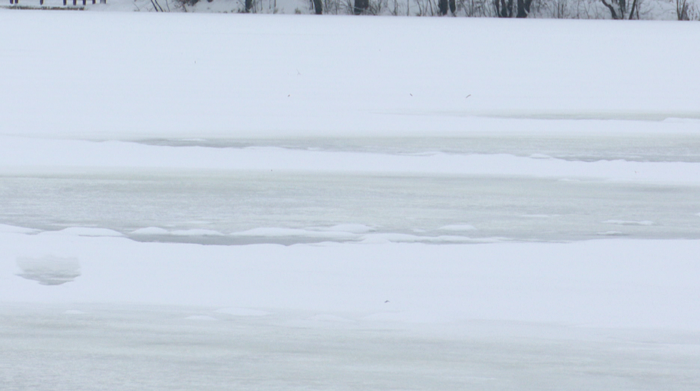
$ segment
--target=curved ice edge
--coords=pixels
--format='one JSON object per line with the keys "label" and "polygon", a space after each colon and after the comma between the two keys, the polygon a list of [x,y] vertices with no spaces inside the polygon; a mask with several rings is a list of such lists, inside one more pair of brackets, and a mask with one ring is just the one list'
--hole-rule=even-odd
{"label": "curved ice edge", "polygon": [[83,227],[79,226],[66,228],[58,230],[46,230],[9,225],[4,224],[0,224],[0,234],[8,233],[13,234],[41,235],[58,236],[70,236],[93,237],[125,237],[125,235],[120,232],[108,228],[92,227]]}
{"label": "curved ice edge", "polygon": [[642,226],[649,226],[654,225],[654,222],[649,220],[634,221],[632,220],[620,220],[610,219],[612,220],[607,220],[602,222],[603,224],[624,225],[630,225],[635,226],[633,225]]}
{"label": "curved ice edge", "polygon": [[402,242],[453,243],[493,242],[507,240],[503,238],[474,238],[454,233],[477,230],[473,226],[465,224],[450,225],[441,227],[437,231],[451,231],[453,234],[432,236],[387,232],[374,232],[376,228],[360,224],[340,224],[329,227],[313,227],[309,229],[274,227],[262,227],[226,234],[218,231],[202,229],[169,231],[158,227],[150,227],[138,229],[131,232],[128,237],[137,241],[190,242],[185,237],[192,239],[196,238],[210,244],[249,244],[266,243],[289,244],[332,242],[350,242],[367,243]]}
{"label": "curved ice edge", "polygon": [[139,242],[181,243],[186,244],[219,245],[243,245],[266,244],[290,245],[305,244],[337,244],[348,243],[365,244],[406,243],[447,244],[496,243],[494,242],[512,241],[512,239],[500,237],[478,238],[455,236],[420,236],[392,233],[379,233],[367,235],[360,235],[356,237],[346,237],[342,238],[303,236],[228,236],[224,235],[210,236],[149,235],[131,235],[126,238]]}
{"label": "curved ice edge", "polygon": [[700,112],[696,111],[672,111],[626,110],[610,110],[584,111],[562,110],[472,110],[464,112],[443,112],[442,114],[462,116],[466,116],[496,119],[518,119],[535,120],[558,121],[576,120],[593,121],[635,121],[650,122],[693,123],[700,121]]}
{"label": "curved ice edge", "polygon": [[123,234],[114,230],[106,228],[88,227],[71,227],[56,231],[45,231],[40,234],[45,235],[57,235],[76,236],[99,237],[123,237]]}
{"label": "curved ice edge", "polygon": [[[329,227],[311,227],[307,229],[272,227],[263,227],[226,234],[219,231],[205,229],[169,230],[159,227],[146,227],[123,233],[104,228],[88,228],[74,227],[56,231],[45,231],[21,227],[1,226],[0,234],[40,235],[113,239],[127,239],[144,243],[172,243],[229,246],[264,244],[273,244],[287,246],[303,244],[323,245],[354,243],[359,244],[419,243],[439,245],[444,244],[481,244],[511,242],[563,242],[584,240],[605,237],[611,238],[630,235],[615,230],[592,232],[588,235],[557,239],[510,237],[497,236],[477,237],[468,235],[479,229],[468,224],[459,224],[440,227],[433,231],[414,230],[417,234],[394,232],[377,232],[376,228],[358,224],[341,224]],[[628,221],[611,220],[606,222],[613,225],[631,225]],[[639,222],[635,221],[633,225],[648,226],[649,222],[645,221]],[[351,230],[356,232],[346,232]]]}
{"label": "curved ice edge", "polygon": [[41,230],[22,227],[4,224],[0,224],[0,233],[5,233],[28,234],[34,234],[39,233],[42,231]]}
{"label": "curved ice edge", "polygon": [[[493,153],[480,150],[459,150],[438,146],[422,149],[418,149],[408,146],[404,149],[396,150],[370,146],[336,146],[332,145],[310,146],[295,138],[287,139],[297,141],[280,145],[273,139],[230,139],[218,137],[213,137],[208,139],[128,139],[118,139],[122,142],[164,147],[196,147],[226,149],[253,149],[277,148],[285,151],[312,152],[366,153],[390,156],[401,156],[426,157],[444,155],[458,156],[479,155],[489,155]],[[560,160],[566,162],[588,162],[586,163],[617,161],[626,162],[649,163],[673,162],[698,163],[698,158],[693,155],[687,156],[634,154],[620,151],[604,156],[572,151],[550,151],[546,154],[512,150],[505,154],[521,158],[548,160]],[[438,139],[451,137],[448,135],[430,135]],[[478,137],[473,135],[465,134],[463,138]],[[543,133],[541,137],[546,137],[550,133]],[[342,140],[343,136],[337,139]]]}

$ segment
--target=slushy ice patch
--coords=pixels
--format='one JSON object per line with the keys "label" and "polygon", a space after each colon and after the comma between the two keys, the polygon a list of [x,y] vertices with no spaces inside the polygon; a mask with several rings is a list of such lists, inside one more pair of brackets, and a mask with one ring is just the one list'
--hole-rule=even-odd
{"label": "slushy ice patch", "polygon": [[17,258],[17,265],[21,271],[17,275],[23,278],[37,281],[43,285],[59,285],[72,281],[80,275],[80,264],[77,258],[63,258],[49,255],[40,258],[20,257]]}

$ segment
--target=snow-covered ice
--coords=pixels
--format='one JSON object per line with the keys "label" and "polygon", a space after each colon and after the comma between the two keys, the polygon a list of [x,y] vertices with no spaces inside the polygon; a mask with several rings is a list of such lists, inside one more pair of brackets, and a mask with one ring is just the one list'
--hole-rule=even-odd
{"label": "snow-covered ice", "polygon": [[696,390],[700,384],[700,262],[700,75],[693,66],[700,58],[691,48],[700,40],[700,26],[690,23],[378,18],[27,12],[0,10],[1,31],[0,58],[5,66],[0,81],[0,387],[12,390],[280,389],[525,390],[559,389]]}
{"label": "snow-covered ice", "polygon": [[43,285],[60,285],[72,281],[81,275],[80,270],[80,264],[77,258],[62,258],[51,256],[47,256],[39,258],[17,257],[17,266],[22,271],[16,275],[29,280],[37,281]]}

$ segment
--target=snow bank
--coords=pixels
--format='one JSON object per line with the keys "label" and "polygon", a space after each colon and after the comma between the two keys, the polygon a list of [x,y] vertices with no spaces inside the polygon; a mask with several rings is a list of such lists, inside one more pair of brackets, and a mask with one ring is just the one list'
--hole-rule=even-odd
{"label": "snow bank", "polygon": [[[259,316],[305,310],[363,318],[367,321],[436,324],[455,321],[480,319],[549,322],[602,327],[626,327],[700,330],[700,307],[696,298],[700,293],[697,282],[699,241],[652,241],[618,240],[592,241],[564,244],[542,243],[506,243],[473,245],[365,244],[212,246],[177,244],[140,243],[121,238],[75,237],[69,241],[57,236],[13,234],[0,234],[0,297],[3,303],[85,303],[190,305],[221,308],[210,315]],[[41,285],[16,275],[20,264],[27,271],[26,261],[38,251],[52,254],[52,259],[71,259],[80,264],[80,277],[60,285]]]}

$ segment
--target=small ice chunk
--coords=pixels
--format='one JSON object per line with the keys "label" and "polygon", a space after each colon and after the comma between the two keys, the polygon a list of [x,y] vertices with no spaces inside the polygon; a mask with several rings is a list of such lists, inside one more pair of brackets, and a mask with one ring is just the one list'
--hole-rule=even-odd
{"label": "small ice chunk", "polygon": [[623,232],[619,231],[607,231],[603,232],[599,232],[598,235],[611,236],[618,236],[625,235]]}
{"label": "small ice chunk", "polygon": [[157,227],[145,227],[147,228],[143,228],[137,229],[131,232],[131,234],[155,235],[168,234],[168,232],[170,232],[165,229]]}
{"label": "small ice chunk", "polygon": [[663,120],[663,122],[672,123],[692,123],[699,122],[697,118],[693,118],[673,117],[667,117],[667,118]]}
{"label": "small ice chunk", "polygon": [[648,220],[638,221],[616,220],[607,220],[602,222],[606,224],[627,225],[634,225],[649,226],[653,225],[653,222]]}
{"label": "small ice chunk", "polygon": [[41,258],[18,257],[16,262],[21,271],[17,276],[30,280],[38,281],[41,285],[60,285],[72,281],[80,275],[80,264],[77,258],[63,258],[49,255]]}
{"label": "small ice chunk", "polygon": [[[422,241],[433,243],[455,243],[470,242],[474,242],[475,240],[471,238],[462,236],[448,235],[441,235],[434,237],[421,237]],[[477,238],[476,241],[481,241]]]}
{"label": "small ice chunk", "polygon": [[172,231],[172,235],[183,236],[224,236],[221,232],[213,230],[205,229],[190,229],[188,230],[180,230]]}
{"label": "small ice chunk", "polygon": [[91,237],[120,237],[124,235],[116,231],[109,229],[103,228],[81,227],[71,227],[59,231],[47,232],[43,234],[60,235],[80,236]]}
{"label": "small ice chunk", "polygon": [[320,238],[341,240],[344,239],[354,239],[357,234],[345,231],[315,231],[303,229],[299,229],[275,227],[261,227],[239,232],[230,233],[232,236],[255,237],[299,237]]}
{"label": "small ice chunk", "polygon": [[224,308],[216,310],[215,312],[218,313],[231,315],[245,317],[257,317],[269,315],[269,313],[265,311],[253,309],[243,308],[239,308],[232,307],[228,308]]}
{"label": "small ice chunk", "polygon": [[231,235],[238,236],[253,236],[272,237],[295,236],[307,236],[309,233],[309,231],[300,229],[284,228],[276,227],[259,227],[261,228],[256,228],[245,231],[232,233]]}

